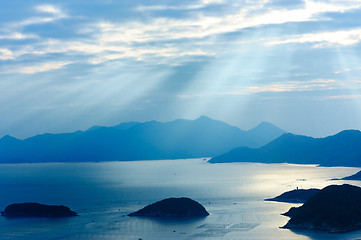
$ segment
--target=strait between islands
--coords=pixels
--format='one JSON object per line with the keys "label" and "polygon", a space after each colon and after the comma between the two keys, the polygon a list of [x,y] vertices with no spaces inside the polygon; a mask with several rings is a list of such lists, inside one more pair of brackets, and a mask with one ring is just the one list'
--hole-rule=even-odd
{"label": "strait between islands", "polygon": [[[316,189],[302,190],[295,190],[287,192],[275,198],[265,200],[288,202],[299,202],[306,201],[301,207],[292,207],[287,213],[281,214],[291,218],[283,228],[294,229],[298,229],[319,230],[334,233],[341,233],[361,229],[361,188],[347,184],[341,185],[331,185],[326,187],[321,190]],[[209,215],[205,208],[199,203],[189,198],[183,197],[181,198],[169,198],[156,202],[128,215],[129,216],[159,217],[174,218],[190,218],[205,217]],[[47,205],[36,203],[18,203],[7,206],[1,215],[5,217],[52,217],[50,218],[78,216],[77,214],[68,207],[59,205]]]}

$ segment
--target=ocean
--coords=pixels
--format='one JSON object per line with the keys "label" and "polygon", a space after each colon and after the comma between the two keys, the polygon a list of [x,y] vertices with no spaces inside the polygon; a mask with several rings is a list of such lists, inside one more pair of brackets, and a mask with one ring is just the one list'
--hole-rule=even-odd
{"label": "ocean", "polygon": [[[328,185],[346,183],[361,186],[361,181],[337,181],[329,179],[343,177],[356,173],[359,168],[333,167],[320,167],[313,165],[242,163],[210,164],[204,159],[180,159],[170,160],[119,162],[57,163],[21,164],[0,164],[0,210],[13,203],[36,202],[47,204],[66,205],[80,215],[75,217],[55,219],[39,218],[10,218],[0,217],[0,239],[23,240],[106,240],[125,239],[129,240],[188,239],[276,239],[280,240],[307,239],[311,240],[324,239],[354,239],[361,238],[361,230],[343,234],[332,234],[314,231],[294,231],[279,228],[285,225],[289,218],[281,215],[291,207],[300,205],[294,204],[264,201],[264,199],[274,197],[284,192],[298,188],[322,188]],[[127,217],[129,213],[138,210],[146,205],[169,197],[189,197],[201,203],[211,215],[207,217],[194,219],[156,219],[140,217]]]}

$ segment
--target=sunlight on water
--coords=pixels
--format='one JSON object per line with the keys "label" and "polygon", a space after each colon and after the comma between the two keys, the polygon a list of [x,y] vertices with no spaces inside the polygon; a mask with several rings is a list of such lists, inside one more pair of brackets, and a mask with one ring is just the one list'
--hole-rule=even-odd
{"label": "sunlight on water", "polygon": [[[0,209],[4,209],[9,204],[17,202],[37,202],[49,204],[64,204],[79,213],[78,217],[63,219],[12,219],[0,218],[1,239],[82,239],[210,239],[352,239],[356,239],[361,233],[360,231],[343,234],[332,234],[309,231],[293,231],[278,228],[287,222],[289,218],[279,215],[297,204],[269,202],[263,200],[297,188],[320,188],[332,184],[341,184],[345,182],[361,186],[358,181],[333,181],[329,179],[344,177],[355,173],[360,169],[339,167],[329,168],[307,165],[241,163],[223,164],[209,164],[202,159],[189,159],[187,160],[174,160],[127,162],[81,163],[59,163],[0,165]],[[205,218],[184,221],[146,218],[126,216],[131,212],[135,211],[150,203],[169,197],[180,197],[187,196],[203,204],[211,215]]]}

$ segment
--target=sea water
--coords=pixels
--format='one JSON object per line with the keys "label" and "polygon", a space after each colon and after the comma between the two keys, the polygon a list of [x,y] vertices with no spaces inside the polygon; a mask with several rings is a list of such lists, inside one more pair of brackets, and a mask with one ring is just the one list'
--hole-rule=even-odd
{"label": "sea water", "polygon": [[[331,234],[322,232],[301,230],[295,231],[279,228],[287,223],[289,218],[281,215],[291,207],[300,205],[294,204],[264,201],[264,199],[274,197],[284,192],[298,188],[322,188],[328,185],[348,183],[360,186],[361,182],[355,181],[339,181],[329,179],[344,177],[355,173],[360,169],[339,167],[318,167],[313,165],[271,164],[246,163],[210,164],[204,159],[181,159],[171,160],[124,162],[60,163],[20,164],[0,164],[0,210],[13,203],[35,202],[68,206],[80,215],[76,217],[55,219],[43,218],[10,218],[0,217],[0,239],[68,240],[137,239],[288,239],[354,239],[361,238],[361,230],[343,234]],[[146,205],[169,197],[189,197],[201,203],[211,215],[207,217],[194,219],[156,219],[140,217],[127,217],[129,213],[138,210]]]}

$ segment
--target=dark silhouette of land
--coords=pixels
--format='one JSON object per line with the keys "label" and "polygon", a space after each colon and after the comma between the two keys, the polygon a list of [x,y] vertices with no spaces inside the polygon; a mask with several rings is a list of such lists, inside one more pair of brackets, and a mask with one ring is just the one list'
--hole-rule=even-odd
{"label": "dark silhouette of land", "polygon": [[292,191],[285,192],[278,196],[274,198],[265,199],[265,201],[275,201],[279,202],[296,203],[303,203],[305,202],[316,194],[321,190],[318,189],[298,189],[294,190],[290,190]]}
{"label": "dark silhouette of land", "polygon": [[361,171],[360,171],[358,172],[357,173],[350,176],[345,177],[338,180],[361,180]]}
{"label": "dark silhouette of land", "polygon": [[22,140],[7,136],[0,139],[0,163],[49,162],[71,162],[94,161],[121,161],[144,160],[189,158],[210,157],[218,155],[240,146],[259,147],[278,137],[285,132],[269,123],[263,123],[249,131],[243,131],[236,127],[203,116],[195,120],[185,120],[181,119],[164,123],[153,121],[142,123],[135,122],[123,123],[113,127],[93,127],[86,131],[78,131],[73,133],[55,134],[42,134]]}
{"label": "dark silhouette of land", "polygon": [[338,166],[361,167],[361,132],[357,130],[345,130],[335,135],[323,138],[315,138],[291,134],[285,134],[265,145],[259,148],[240,147],[234,149],[229,152],[213,158],[208,162],[213,163],[240,162],[282,163],[309,164],[318,164],[324,166]]}
{"label": "dark silhouette of land", "polygon": [[313,196],[300,207],[292,208],[287,212],[282,215],[292,217],[283,228],[296,229],[303,229],[318,230],[332,232],[346,232],[361,229],[361,209],[360,205],[361,201],[361,188],[351,185],[346,184],[342,185],[333,185],[326,187]]}
{"label": "dark silhouette of land", "polygon": [[199,203],[189,198],[182,197],[184,198],[171,198],[165,199],[147,206],[134,213],[131,213],[127,216],[136,216],[157,217],[186,218],[200,217],[204,217],[209,215],[205,208]]}
{"label": "dark silhouette of land", "polygon": [[47,205],[36,203],[19,203],[15,204],[12,204],[6,207],[4,211],[0,214],[3,216],[8,217],[51,217],[49,218],[66,217],[77,216],[77,213],[76,213],[69,208],[65,206],[59,205]]}

